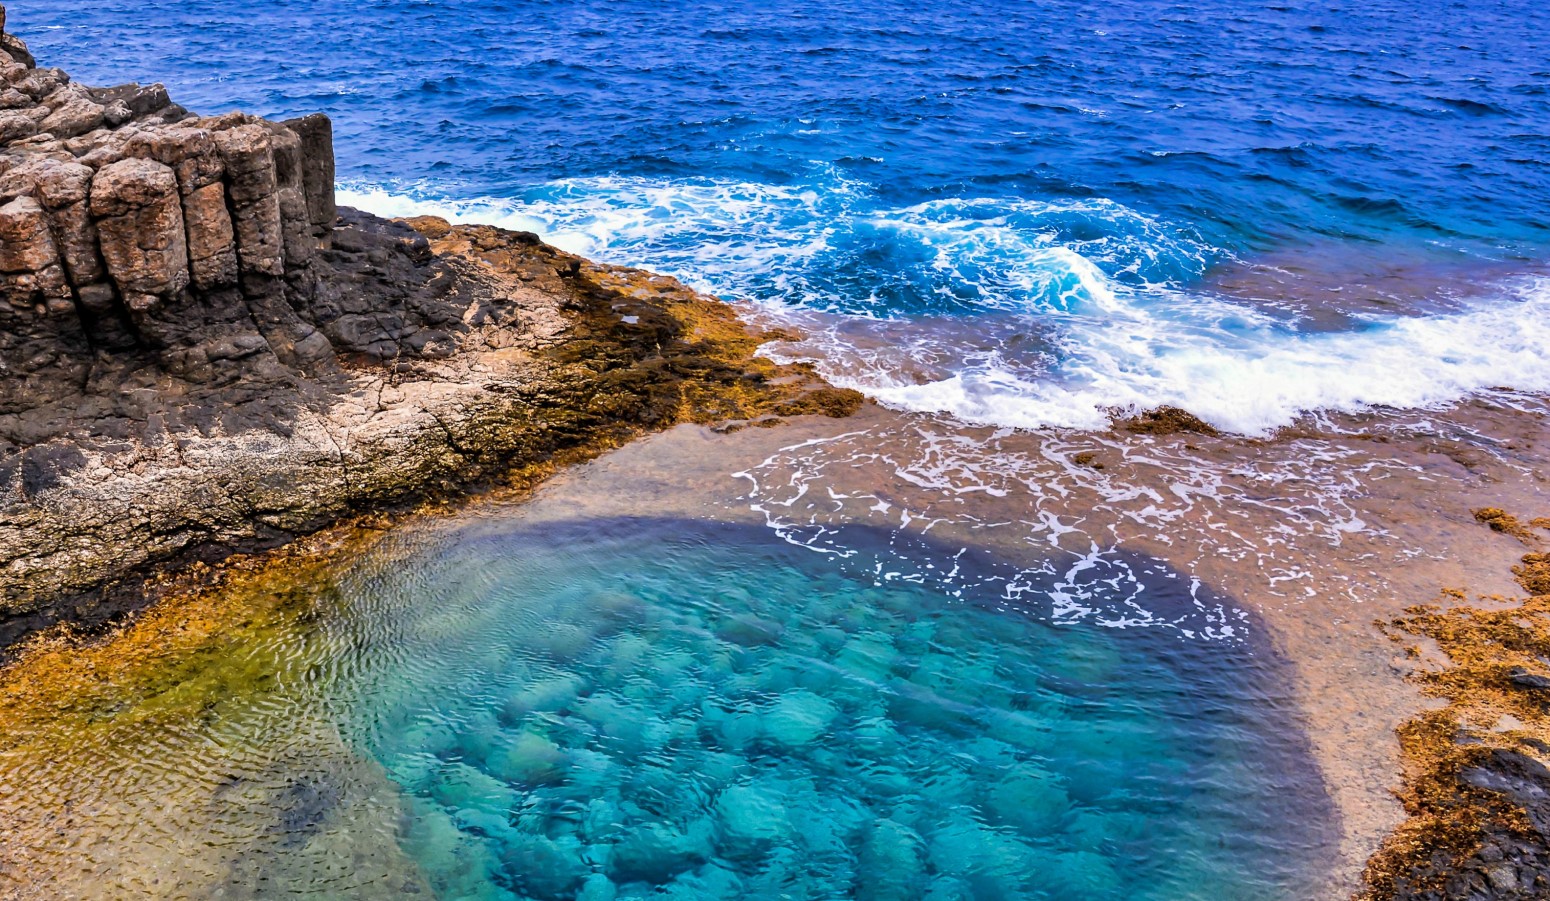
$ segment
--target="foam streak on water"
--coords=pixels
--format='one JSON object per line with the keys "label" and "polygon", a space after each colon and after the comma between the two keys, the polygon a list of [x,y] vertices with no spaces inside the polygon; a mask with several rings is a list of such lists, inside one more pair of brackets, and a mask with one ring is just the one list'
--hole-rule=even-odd
{"label": "foam streak on water", "polygon": [[[1205,569],[1239,573],[1258,605],[1294,603],[1320,596],[1360,604],[1385,596],[1392,586],[1379,574],[1424,553],[1368,518],[1375,487],[1393,496],[1423,496],[1437,480],[1414,458],[1384,452],[1384,442],[1339,442],[1325,435],[1260,446],[1251,458],[1234,452],[1224,461],[1217,441],[1151,440],[1112,434],[1026,434],[1011,430],[967,429],[944,418],[879,419],[875,426],[785,447],[736,475],[749,483],[743,501],[785,541],[832,558],[840,568],[870,574],[879,584],[909,580],[953,596],[968,591],[991,595],[1008,608],[1031,609],[1054,622],[1161,629],[1195,639],[1232,644],[1246,640],[1249,623],[1241,608],[1202,589],[1196,577],[1173,587],[1135,547],[1154,547],[1193,575]],[[1043,549],[1043,556],[1025,566],[961,572],[949,558],[921,556],[921,546],[955,543]],[[846,540],[846,526],[864,522],[893,536],[879,557],[860,554]],[[1467,430],[1445,421],[1417,422],[1417,433],[1468,441]],[[1376,427],[1400,440],[1408,431],[1392,424]],[[1366,562],[1335,567],[1333,560]]]}

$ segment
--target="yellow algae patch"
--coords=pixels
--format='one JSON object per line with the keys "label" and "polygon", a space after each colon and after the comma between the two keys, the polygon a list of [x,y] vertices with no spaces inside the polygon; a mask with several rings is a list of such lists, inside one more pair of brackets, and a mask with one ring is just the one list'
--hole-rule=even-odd
{"label": "yellow algae patch", "polygon": [[[374,539],[370,533],[336,533],[265,562],[228,567],[211,587],[172,593],[115,634],[84,644],[58,633],[38,640],[0,673],[0,709],[5,710],[0,753],[0,898],[41,897],[101,898],[262,897],[329,884],[333,898],[382,893],[383,886],[417,888],[420,879],[393,839],[396,792],[376,766],[357,755],[305,694],[317,668],[340,665],[339,647],[320,639],[319,628],[337,601],[331,583],[334,554]],[[363,805],[376,811],[362,821],[390,824],[378,833],[332,833],[324,828],[330,818]]]}
{"label": "yellow algae patch", "polygon": [[[1550,554],[1528,554],[1514,571],[1521,586],[1532,595],[1523,599],[1483,597],[1474,605],[1433,604],[1409,608],[1404,617],[1380,625],[1416,659],[1423,655],[1415,639],[1428,640],[1446,655],[1447,666],[1413,675],[1426,693],[1446,703],[1407,722],[1398,732],[1407,770],[1401,798],[1409,817],[1367,864],[1362,900],[1453,897],[1550,898],[1550,775],[1550,589]],[[1534,536],[1506,511],[1489,508],[1474,512],[1476,520],[1522,540]],[[1463,600],[1462,592],[1444,592],[1451,601]]]}
{"label": "yellow algae patch", "polygon": [[1536,518],[1526,525],[1514,516],[1499,508],[1487,507],[1474,510],[1472,514],[1475,520],[1490,527],[1494,531],[1510,535],[1531,545],[1538,542],[1540,538],[1529,526],[1544,528],[1550,525],[1550,521],[1543,518]]}
{"label": "yellow algae patch", "polygon": [[517,286],[555,283],[554,292],[571,291],[579,300],[569,311],[575,316],[574,330],[554,353],[561,362],[599,370],[599,388],[587,412],[663,426],[679,422],[727,425],[766,424],[773,418],[802,415],[848,416],[858,410],[865,398],[857,391],[832,387],[807,364],[778,364],[757,354],[764,343],[796,337],[785,330],[762,333],[751,330],[731,305],[691,289],[675,278],[637,269],[595,263],[539,244],[537,236],[485,226],[455,226],[433,216],[402,220],[426,236],[435,251],[450,257],[480,260],[493,273]]}

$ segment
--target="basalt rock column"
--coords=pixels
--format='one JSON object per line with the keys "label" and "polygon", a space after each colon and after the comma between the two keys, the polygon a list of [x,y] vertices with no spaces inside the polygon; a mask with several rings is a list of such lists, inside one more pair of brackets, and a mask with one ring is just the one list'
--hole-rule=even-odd
{"label": "basalt rock column", "polygon": [[321,114],[281,124],[238,113],[199,119],[170,101],[162,85],[95,88],[75,83],[60,69],[39,69],[21,40],[6,34],[0,6],[0,350],[0,378],[29,384],[3,401],[24,409],[54,400],[83,378],[95,353],[151,353],[170,374],[193,382],[228,381],[236,370],[257,365],[311,371],[332,366],[336,353],[318,327],[330,316],[330,303],[319,304],[312,263],[329,244],[335,221],[331,125]]}

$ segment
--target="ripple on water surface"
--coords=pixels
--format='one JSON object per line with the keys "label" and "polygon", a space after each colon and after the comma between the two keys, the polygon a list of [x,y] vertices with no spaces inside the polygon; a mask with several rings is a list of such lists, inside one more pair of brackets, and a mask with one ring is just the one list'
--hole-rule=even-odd
{"label": "ripple on water surface", "polygon": [[[377,898],[412,892],[448,899],[631,898],[1291,899],[1308,897],[1323,881],[1333,835],[1329,805],[1294,718],[1282,664],[1252,640],[1194,641],[1183,630],[1054,623],[1047,596],[1077,589],[1041,569],[860,527],[835,527],[847,554],[817,553],[764,526],[621,518],[538,523],[530,512],[408,526],[345,561],[155,608],[107,645],[34,654],[0,686],[8,717],[0,751],[0,891],[76,897]],[[1227,604],[1139,557],[1128,569],[1156,605]],[[1083,582],[1084,604],[1123,608],[1135,585],[1102,578]],[[1024,574],[1016,603],[994,585],[1011,570]],[[934,567],[956,574],[944,582],[911,577]]]}
{"label": "ripple on water surface", "polygon": [[[1324,796],[1280,698],[1274,663],[1264,651],[1184,641],[1174,633],[1052,626],[1022,612],[950,599],[919,585],[844,576],[829,558],[786,544],[764,529],[654,521],[589,522],[543,528],[481,527],[346,581],[348,640],[376,662],[346,709],[347,731],[405,791],[401,844],[438,894],[446,897],[1037,898],[1305,898],[1326,835]],[[887,539],[859,530],[847,542],[860,550]],[[959,552],[953,562],[964,569],[994,565]]]}

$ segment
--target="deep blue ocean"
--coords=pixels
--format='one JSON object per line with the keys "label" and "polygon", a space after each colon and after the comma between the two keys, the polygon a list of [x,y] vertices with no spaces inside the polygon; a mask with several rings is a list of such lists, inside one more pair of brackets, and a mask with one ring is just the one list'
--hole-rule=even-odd
{"label": "deep blue ocean", "polygon": [[657,269],[804,325],[811,339],[789,354],[816,357],[830,375],[896,406],[1012,426],[1101,426],[1114,408],[1179,404],[1228,429],[1262,433],[1312,410],[1441,405],[1490,386],[1550,390],[1550,298],[1542,281],[1550,250],[1550,10],[1533,2],[993,2],[923,6],[904,2],[430,2],[426,0],[182,0],[17,0],[10,17],[41,57],[90,83],[163,80],[186,107],[210,113],[239,108],[279,117],[321,110],[334,117],[344,198],[383,213],[431,212],[534,229],[569,250]]}

